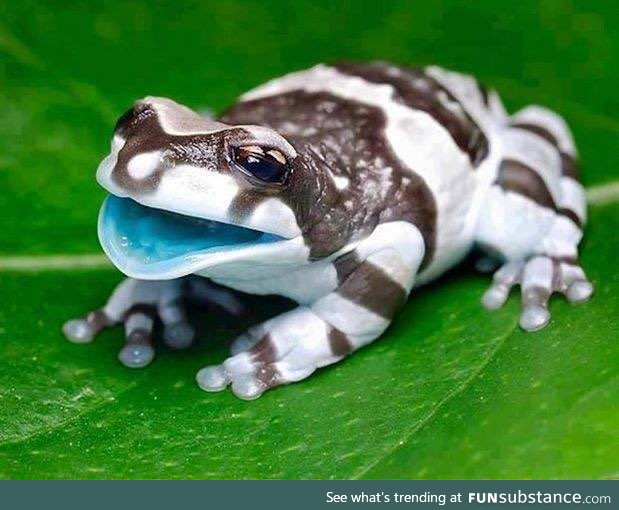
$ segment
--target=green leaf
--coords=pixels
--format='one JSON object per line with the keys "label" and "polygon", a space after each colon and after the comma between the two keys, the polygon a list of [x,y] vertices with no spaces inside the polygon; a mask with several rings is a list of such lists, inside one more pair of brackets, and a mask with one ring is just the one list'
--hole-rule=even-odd
{"label": "green leaf", "polygon": [[94,223],[103,194],[94,181],[94,168],[106,150],[113,121],[135,98],[148,94],[168,95],[193,106],[220,109],[242,91],[273,76],[323,60],[384,58],[413,64],[436,63],[474,73],[497,87],[512,110],[536,101],[563,112],[572,124],[582,155],[585,182],[592,186],[617,181],[619,170],[616,82],[619,72],[614,60],[619,44],[615,3],[520,2],[497,13],[496,2],[374,2],[359,10],[358,2],[159,2],[108,2],[98,7],[27,1],[0,4],[0,245],[0,397],[0,478],[411,478],[597,478],[618,476],[619,414],[618,280],[616,267],[619,204],[593,205],[583,253],[583,265],[597,287],[591,303],[574,307],[557,298],[551,303],[553,322],[542,332],[527,334],[517,328],[518,298],[513,296],[505,309],[489,315],[478,304],[489,278],[461,269],[416,292],[385,337],[339,364],[320,371],[307,381],[271,391],[249,404],[228,393],[206,394],[192,380],[197,369],[225,358],[225,342],[253,322],[276,313],[285,305],[274,299],[252,298],[253,313],[242,323],[213,311],[202,318],[202,344],[184,353],[162,349],[151,367],[134,372],[115,360],[123,338],[118,329],[105,332],[92,344],[75,346],[63,340],[59,330],[64,320],[101,305],[122,276],[110,268],[36,271],[2,271],[6,257],[98,252]]}

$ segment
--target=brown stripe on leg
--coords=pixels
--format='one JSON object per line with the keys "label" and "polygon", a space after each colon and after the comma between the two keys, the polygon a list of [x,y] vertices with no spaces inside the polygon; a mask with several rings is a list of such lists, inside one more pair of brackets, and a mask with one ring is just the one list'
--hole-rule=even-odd
{"label": "brown stripe on leg", "polygon": [[354,250],[341,256],[334,260],[333,264],[336,270],[338,279],[338,283],[342,283],[362,262],[357,254]]}
{"label": "brown stripe on leg", "polygon": [[574,179],[578,179],[578,166],[574,157],[561,150],[558,140],[550,131],[543,127],[535,124],[521,122],[517,122],[510,125],[510,127],[525,130],[535,134],[553,145],[559,153],[561,159],[562,171],[562,175],[566,177],[570,177]]}
{"label": "brown stripe on leg", "polygon": [[510,125],[510,127],[525,130],[535,134],[540,137],[547,141],[556,147],[558,147],[558,142],[555,136],[549,131],[543,127],[534,124],[528,123],[523,123],[517,122]]}
{"label": "brown stripe on leg", "polygon": [[556,210],[556,205],[544,181],[537,172],[528,166],[518,161],[511,159],[504,159],[500,165],[496,182],[502,189],[516,193],[532,200],[540,205],[551,209]]}
{"label": "brown stripe on leg", "polygon": [[557,209],[557,213],[570,219],[578,228],[582,228],[582,223],[576,212],[568,208],[564,207]]}
{"label": "brown stripe on leg", "polygon": [[535,134],[554,146],[557,150],[561,159],[561,172],[564,177],[570,177],[573,179],[578,179],[578,165],[574,157],[561,150],[557,137],[545,128],[536,124],[532,124],[525,122],[516,122],[510,125],[511,127],[528,131]]}
{"label": "brown stripe on leg", "polygon": [[407,293],[404,287],[395,281],[381,269],[372,263],[365,261],[341,284],[337,291],[338,294],[350,301],[369,310],[386,319],[392,319],[401,306],[406,302]]}
{"label": "brown stripe on leg", "polygon": [[266,334],[252,347],[247,352],[252,356],[252,360],[257,363],[273,363],[277,358],[277,353],[275,345],[270,335],[271,334]]}
{"label": "brown stripe on leg", "polygon": [[64,324],[62,330],[68,340],[75,343],[87,343],[93,340],[94,336],[98,334],[103,328],[116,324],[116,321],[109,317],[103,309],[100,309],[89,312],[84,318],[69,320]]}
{"label": "brown stripe on leg", "polygon": [[577,163],[574,157],[562,152],[560,155],[562,164],[562,176],[567,177],[577,180],[579,176],[579,172]]}
{"label": "brown stripe on leg", "polygon": [[150,304],[144,303],[136,303],[129,308],[125,313],[122,320],[126,322],[129,317],[136,314],[141,314],[146,316],[154,320],[157,315],[155,306]]}
{"label": "brown stripe on leg", "polygon": [[343,357],[353,351],[353,347],[350,341],[345,333],[338,329],[332,327],[329,332],[329,344],[332,352],[334,356],[339,357]]}
{"label": "brown stripe on leg", "polygon": [[97,332],[106,327],[114,324],[116,322],[108,316],[104,310],[100,309],[91,312],[87,314],[85,319],[88,324]]}
{"label": "brown stripe on leg", "polygon": [[560,264],[562,263],[577,266],[579,265],[578,258],[574,256],[562,256],[560,257],[551,257],[553,261]]}
{"label": "brown stripe on leg", "polygon": [[[281,376],[279,372],[276,367],[272,364],[265,364],[260,367],[256,372],[255,376],[257,381],[263,386],[263,390],[274,387],[281,383]],[[233,387],[234,390],[234,384]]]}

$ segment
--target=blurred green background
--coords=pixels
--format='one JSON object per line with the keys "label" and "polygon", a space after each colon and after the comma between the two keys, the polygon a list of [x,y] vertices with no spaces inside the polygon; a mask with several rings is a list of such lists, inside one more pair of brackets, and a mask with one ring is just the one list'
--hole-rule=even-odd
{"label": "blurred green background", "polygon": [[[573,128],[582,156],[584,183],[590,187],[613,183],[619,177],[618,12],[615,1],[337,1],[179,1],[93,2],[0,0],[0,429],[0,477],[361,478],[365,477],[598,478],[619,476],[618,283],[616,267],[619,207],[612,198],[591,207],[591,224],[584,250],[584,266],[596,284],[597,295],[592,303],[574,309],[558,299],[552,302],[553,322],[544,332],[527,335],[516,329],[518,299],[513,296],[506,310],[488,316],[477,303],[489,278],[462,271],[416,294],[385,338],[336,367],[322,371],[307,382],[273,391],[254,403],[240,402],[227,393],[211,395],[198,391],[192,380],[196,369],[224,357],[224,350],[207,341],[186,353],[163,352],[147,370],[134,372],[120,366],[114,357],[122,342],[120,331],[107,332],[91,346],[72,346],[62,340],[58,330],[65,319],[100,305],[121,277],[113,269],[22,271],[1,270],[7,258],[99,253],[94,224],[103,193],[94,181],[95,166],[107,150],[114,120],[137,98],[149,94],[168,96],[193,107],[221,110],[243,92],[267,79],[323,61],[384,59],[411,65],[437,64],[472,74],[498,89],[511,111],[535,101],[563,113]],[[240,329],[231,319],[212,316],[204,324],[206,339],[227,340]],[[259,302],[253,318],[271,313],[270,305]]]}

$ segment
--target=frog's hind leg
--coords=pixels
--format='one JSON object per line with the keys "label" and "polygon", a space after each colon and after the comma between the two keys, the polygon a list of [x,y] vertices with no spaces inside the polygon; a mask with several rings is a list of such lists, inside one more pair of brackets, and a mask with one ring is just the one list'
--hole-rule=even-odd
{"label": "frog's hind leg", "polygon": [[481,301],[487,309],[496,309],[504,304],[512,287],[519,283],[522,295],[521,328],[530,331],[541,329],[549,322],[548,299],[553,292],[561,292],[571,302],[585,301],[591,296],[593,289],[578,261],[578,245],[582,237],[582,226],[585,222],[586,208],[584,189],[577,180],[576,153],[570,132],[565,123],[558,115],[542,107],[529,106],[512,117],[503,134],[504,153],[495,183],[489,190],[477,228],[477,241],[482,248],[506,261],[494,275],[493,282]]}

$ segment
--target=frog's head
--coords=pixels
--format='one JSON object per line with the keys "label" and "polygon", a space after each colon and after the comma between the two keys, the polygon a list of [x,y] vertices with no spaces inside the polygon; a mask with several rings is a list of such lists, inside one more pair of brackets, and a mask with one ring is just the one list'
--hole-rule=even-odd
{"label": "frog's head", "polygon": [[188,108],[165,98],[148,97],[139,101],[119,119],[115,129],[110,153],[100,164],[97,173],[98,182],[111,193],[102,207],[99,222],[99,237],[105,251],[116,266],[130,276],[143,279],[168,279],[192,273],[210,274],[217,268],[232,262],[243,263],[248,267],[257,262],[276,260],[283,264],[295,265],[307,260],[308,249],[304,244],[298,210],[315,201],[311,187],[300,185],[304,177],[294,174],[301,171],[296,151],[284,137],[270,129],[254,125],[231,126],[202,117]]}

